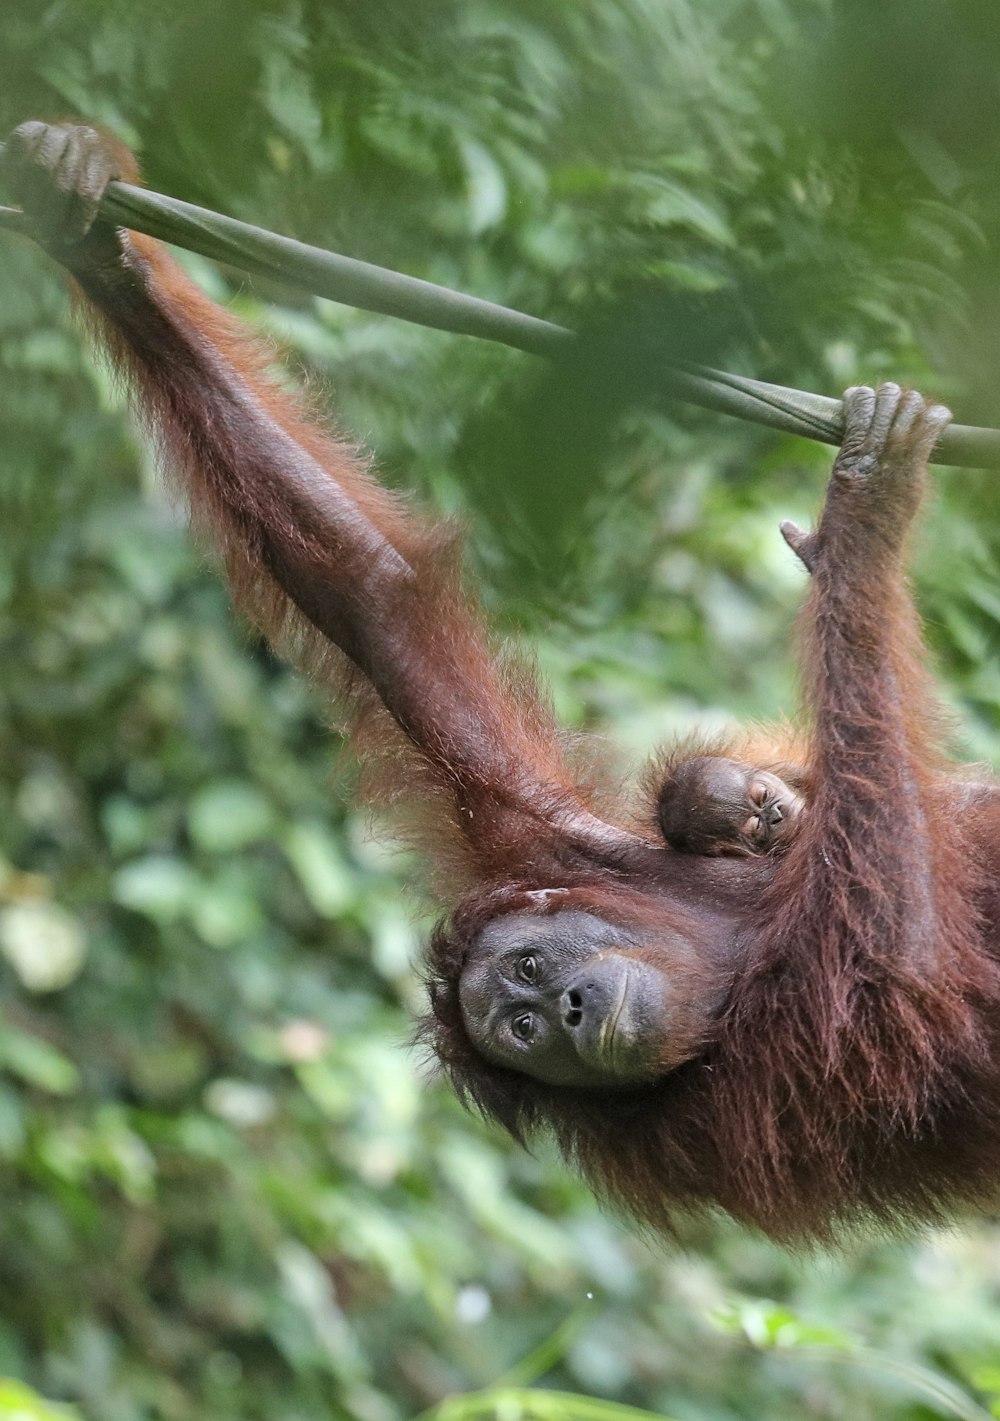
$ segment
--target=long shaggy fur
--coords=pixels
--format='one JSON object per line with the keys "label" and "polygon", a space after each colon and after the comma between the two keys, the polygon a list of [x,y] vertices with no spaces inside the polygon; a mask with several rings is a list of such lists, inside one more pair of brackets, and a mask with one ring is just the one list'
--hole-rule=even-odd
{"label": "long shaggy fur", "polygon": [[[427,950],[431,1006],[422,1033],[464,1099],[520,1138],[548,1128],[602,1196],[658,1230],[691,1207],[716,1206],[780,1239],[833,1238],[852,1228],[942,1217],[956,1205],[993,1202],[1000,1163],[1000,973],[1000,800],[995,786],[954,780],[938,752],[938,716],[925,674],[919,630],[891,545],[892,509],[860,555],[850,524],[831,522],[806,615],[806,686],[813,727],[804,742],[780,731],[675,749],[654,770],[650,795],[685,753],[718,753],[760,764],[804,765],[809,793],[800,833],[781,858],[725,860],[673,854],[654,839],[651,811],[637,836],[593,818],[594,794],[574,773],[530,666],[497,648],[459,579],[453,529],[431,525],[374,482],[364,456],[320,430],[310,412],[268,379],[269,354],[189,283],[155,242],[124,235],[115,257],[74,267],[104,343],[185,491],[195,518],[220,549],[235,602],[258,627],[348,705],[356,743],[382,793],[416,807],[417,835],[439,866],[438,889],[454,907]],[[606,1093],[548,1086],[483,1061],[470,1044],[457,989],[470,942],[500,914],[575,906],[635,929],[641,955],[667,973],[682,1006],[716,996],[725,1006],[684,1024],[695,1054],[653,1084]],[[839,573],[846,563],[866,569],[863,586]]]}

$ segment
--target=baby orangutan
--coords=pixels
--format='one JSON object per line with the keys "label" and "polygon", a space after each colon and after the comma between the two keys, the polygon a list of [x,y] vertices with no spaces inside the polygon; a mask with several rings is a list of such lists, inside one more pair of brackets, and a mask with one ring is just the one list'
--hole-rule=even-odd
{"label": "baby orangutan", "polygon": [[806,773],[800,766],[780,764],[769,770],[723,755],[703,754],[684,759],[667,773],[658,794],[656,818],[667,844],[676,851],[713,856],[744,856],[773,854],[785,850],[794,838],[805,803]]}

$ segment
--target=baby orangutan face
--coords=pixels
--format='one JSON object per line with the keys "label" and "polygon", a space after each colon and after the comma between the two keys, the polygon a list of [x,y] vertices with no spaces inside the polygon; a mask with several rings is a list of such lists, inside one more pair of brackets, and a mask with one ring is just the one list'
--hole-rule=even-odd
{"label": "baby orangutan face", "polygon": [[[686,760],[668,775],[661,789],[657,806],[657,819],[667,843],[677,851],[707,855],[765,855],[786,847],[794,836],[805,803],[803,795],[777,774],[728,757],[705,755]],[[786,773],[801,779],[801,773],[791,766]]]}

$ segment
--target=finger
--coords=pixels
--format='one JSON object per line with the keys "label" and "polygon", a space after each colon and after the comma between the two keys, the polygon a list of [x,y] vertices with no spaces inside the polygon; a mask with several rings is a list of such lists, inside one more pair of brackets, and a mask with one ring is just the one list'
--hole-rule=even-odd
{"label": "finger", "polygon": [[88,128],[81,133],[81,143],[84,159],[78,179],[78,190],[91,200],[100,201],[109,183],[121,177],[121,168],[116,158],[96,130]]}
{"label": "finger", "polygon": [[27,120],[18,125],[11,135],[11,141],[17,146],[29,146],[40,139],[47,125],[42,120]]}
{"label": "finger", "polygon": [[893,438],[905,439],[907,435],[914,427],[925,408],[926,403],[922,395],[916,390],[908,390],[903,394],[898,406],[892,428]]}
{"label": "finger", "polygon": [[936,404],[925,410],[918,425],[914,442],[915,451],[919,458],[928,461],[943,432],[952,419],[952,412],[942,404]]}
{"label": "finger", "polygon": [[43,130],[33,149],[33,155],[36,165],[44,168],[51,172],[55,171],[63,155],[72,135],[72,128],[67,125],[43,125]]}
{"label": "finger", "polygon": [[875,390],[867,386],[855,386],[844,391],[843,404],[844,430],[841,449],[844,456],[851,457],[861,452],[864,447],[876,402]]}
{"label": "finger", "polygon": [[86,129],[78,128],[71,133],[63,154],[53,176],[54,185],[65,195],[63,215],[66,236],[82,237],[90,227],[97,205],[87,200],[81,191],[81,178],[87,163]]}
{"label": "finger", "polygon": [[13,195],[20,204],[33,203],[39,184],[36,156],[46,135],[48,125],[38,121],[28,121],[18,126],[13,132],[4,147],[4,168]]}
{"label": "finger", "polygon": [[21,171],[21,200],[39,232],[48,233],[58,231],[63,222],[66,202],[65,195],[53,183],[53,175],[57,170],[70,140],[71,130],[67,125],[42,125],[40,133],[33,136],[27,155],[29,160]]}
{"label": "finger", "polygon": [[117,165],[113,162],[95,130],[83,127],[75,129],[60,166],[60,172],[68,191],[66,222],[68,232],[79,237],[84,236],[93,224],[108,183],[117,175]]}
{"label": "finger", "polygon": [[17,161],[33,154],[43,138],[48,125],[38,120],[29,120],[17,126],[10,136],[5,146],[5,161]]}
{"label": "finger", "polygon": [[902,395],[901,387],[893,382],[885,382],[877,389],[875,409],[868,434],[867,449],[872,452],[880,452],[884,447],[898,409]]}
{"label": "finger", "polygon": [[65,193],[71,192],[76,187],[84,158],[82,135],[87,131],[77,127],[69,131],[61,153],[52,169],[51,178],[54,185]]}

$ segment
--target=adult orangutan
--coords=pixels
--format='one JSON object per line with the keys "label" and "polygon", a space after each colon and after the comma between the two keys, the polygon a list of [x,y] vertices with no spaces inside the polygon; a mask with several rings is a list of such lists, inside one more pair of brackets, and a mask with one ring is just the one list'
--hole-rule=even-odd
{"label": "adult orangutan", "polygon": [[858,1224],[938,1217],[955,1206],[994,1200],[1000,1163],[1000,972],[1000,810],[994,789],[951,778],[937,748],[938,712],[924,672],[920,635],[902,574],[902,543],[922,497],[928,457],[950,415],[892,384],[846,392],[844,437],[816,532],[782,531],[811,571],[804,684],[812,724],[804,762],[809,806],[781,854],[690,855],[601,811],[572,771],[531,671],[494,645],[458,578],[450,531],[420,519],[374,482],[357,450],[328,436],[266,375],[267,360],[246,332],[196,290],[156,243],[94,220],[107,181],[136,175],[131,158],[93,128],[25,123],[7,144],[6,174],[39,242],[71,272],[93,312],[98,332],[185,485],[197,521],[216,538],[237,603],[268,635],[349,697],[361,754],[375,747],[391,788],[402,787],[420,807],[451,910],[428,946],[431,1006],[423,1031],[462,1097],[519,1136],[547,1126],[598,1191],[649,1225],[668,1228],[675,1210],[713,1204],[779,1238],[829,1237]]}

